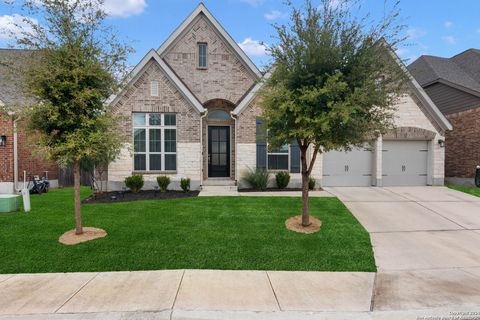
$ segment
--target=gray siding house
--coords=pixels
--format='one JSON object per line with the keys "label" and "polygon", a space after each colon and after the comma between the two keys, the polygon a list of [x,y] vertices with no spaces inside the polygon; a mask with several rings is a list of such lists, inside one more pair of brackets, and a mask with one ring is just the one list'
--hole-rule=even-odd
{"label": "gray siding house", "polygon": [[[298,147],[294,145],[287,145],[277,150],[268,150],[257,95],[265,76],[252,62],[204,5],[200,4],[158,49],[151,49],[132,71],[126,88],[111,100],[110,105],[127,120],[121,125],[129,138],[121,155],[108,169],[108,188],[112,190],[121,188],[125,178],[133,173],[143,173],[147,188],[154,186],[157,175],[169,175],[176,189],[181,177],[190,177],[193,189],[209,185],[242,185],[242,175],[246,170],[259,167],[274,171],[282,170],[290,172],[292,177],[290,186],[298,186],[301,180]],[[364,148],[347,153],[341,152],[330,152],[320,156],[313,171],[313,175],[320,186],[440,185],[444,182],[444,151],[442,144],[446,130],[451,129],[450,125],[416,81],[411,77],[410,92],[403,97],[397,106],[396,121],[397,129],[374,141]],[[400,60],[392,53],[392,58],[401,64]]]}
{"label": "gray siding house", "polygon": [[480,49],[469,49],[450,58],[446,58],[431,56],[422,56],[408,66],[409,70],[440,110],[453,125],[453,130],[446,134],[446,176],[449,182],[458,184],[473,184],[473,180],[476,166],[480,164]]}

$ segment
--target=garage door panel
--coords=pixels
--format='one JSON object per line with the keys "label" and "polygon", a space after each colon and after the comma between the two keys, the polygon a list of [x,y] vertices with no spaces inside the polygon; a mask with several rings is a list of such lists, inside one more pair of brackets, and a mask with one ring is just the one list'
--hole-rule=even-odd
{"label": "garage door panel", "polygon": [[383,141],[383,158],[382,162],[383,168],[383,186],[408,186],[427,185],[428,141]]}
{"label": "garage door panel", "polygon": [[373,155],[370,148],[362,148],[360,149],[354,149],[350,152],[336,151],[332,151],[324,154],[323,161],[323,186],[371,186],[372,182],[372,167]]}

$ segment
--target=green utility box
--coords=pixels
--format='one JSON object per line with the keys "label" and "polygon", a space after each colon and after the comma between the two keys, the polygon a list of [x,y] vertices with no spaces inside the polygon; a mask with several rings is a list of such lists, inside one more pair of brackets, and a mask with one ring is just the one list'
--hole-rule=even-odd
{"label": "green utility box", "polygon": [[19,211],[20,203],[20,196],[18,195],[0,195],[0,213],[4,213],[11,212]]}

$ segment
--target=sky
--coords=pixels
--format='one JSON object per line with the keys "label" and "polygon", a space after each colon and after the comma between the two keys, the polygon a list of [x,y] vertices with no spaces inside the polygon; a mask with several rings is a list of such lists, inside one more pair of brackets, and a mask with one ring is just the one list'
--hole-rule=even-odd
{"label": "sky", "polygon": [[[480,0],[401,0],[400,4],[402,24],[406,25],[405,32],[407,39],[403,45],[396,50],[399,55],[408,65],[421,55],[425,54],[446,57],[450,57],[469,48],[480,48]],[[106,22],[116,28],[123,39],[135,49],[128,62],[132,66],[136,65],[151,48],[158,48],[175,29],[198,5],[199,0],[105,0],[105,9],[109,16]],[[270,60],[262,43],[270,44],[275,43],[273,23],[285,24],[289,21],[288,9],[282,0],[204,0],[205,5],[233,38],[260,68]],[[11,30],[13,21],[20,21],[22,13],[18,6],[5,4],[4,0],[0,0],[0,47],[6,47],[13,42],[3,30]],[[380,18],[384,11],[384,0],[361,0],[363,4],[363,10],[370,13],[373,18]],[[293,2],[300,5],[304,0],[294,0]],[[42,17],[28,17],[40,21]]]}

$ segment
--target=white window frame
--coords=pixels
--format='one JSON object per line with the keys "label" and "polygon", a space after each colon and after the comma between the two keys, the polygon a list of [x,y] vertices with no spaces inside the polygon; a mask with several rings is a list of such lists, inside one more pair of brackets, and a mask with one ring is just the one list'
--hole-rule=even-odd
{"label": "white window frame", "polygon": [[[198,42],[197,45],[198,58],[197,61],[197,68],[202,69],[207,69],[208,67],[208,44],[204,42]],[[200,63],[200,50],[201,46],[205,46],[205,66],[201,66]]]}
{"label": "white window frame", "polygon": [[[268,142],[267,143],[267,151],[266,164],[266,168],[267,170],[275,172],[280,171],[286,171],[290,172],[291,158],[291,146],[292,145],[288,144],[288,151],[287,153],[273,152],[269,152],[270,146]],[[287,156],[287,168],[285,169],[270,169],[269,166],[269,156],[271,155],[280,155]]]}
{"label": "white window frame", "polygon": [[154,97],[158,97],[159,95],[159,82],[156,80],[152,80],[150,83],[150,95]]}
{"label": "white window frame", "polygon": [[[176,172],[178,167],[177,149],[178,145],[177,140],[178,137],[177,132],[177,125],[165,125],[165,115],[175,114],[175,124],[177,121],[177,114],[173,113],[156,113],[136,112],[132,113],[132,139],[134,145],[134,135],[136,129],[144,129],[146,138],[145,152],[136,152],[134,149],[133,165],[134,171],[139,172]],[[150,152],[150,129],[161,129],[161,152]],[[165,131],[170,129],[175,129],[175,152],[165,152]],[[150,156],[156,154],[161,155],[161,170],[150,170]],[[135,170],[135,154],[145,154],[145,170]],[[171,170],[165,170],[165,155],[175,155],[175,169]],[[145,114],[145,125],[134,125],[134,118],[135,114]],[[150,125],[150,114],[160,114],[161,118],[161,125]]]}

